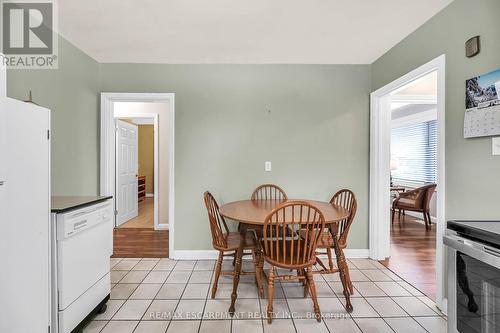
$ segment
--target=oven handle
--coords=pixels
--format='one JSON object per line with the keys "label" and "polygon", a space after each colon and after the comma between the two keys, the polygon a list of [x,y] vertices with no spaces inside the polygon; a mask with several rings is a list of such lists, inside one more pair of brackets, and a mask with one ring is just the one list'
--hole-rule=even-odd
{"label": "oven handle", "polygon": [[482,244],[461,238],[448,235],[444,235],[443,238],[444,244],[471,257],[484,262],[499,269],[500,269],[500,253],[495,249],[490,248]]}

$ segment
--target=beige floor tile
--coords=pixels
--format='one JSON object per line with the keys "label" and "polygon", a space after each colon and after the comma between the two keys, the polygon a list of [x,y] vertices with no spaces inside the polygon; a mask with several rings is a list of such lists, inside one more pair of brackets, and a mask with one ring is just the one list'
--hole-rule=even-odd
{"label": "beige floor tile", "polygon": [[232,324],[232,332],[235,333],[262,333],[263,331],[263,325],[261,320],[234,320]]}
{"label": "beige floor tile", "polygon": [[138,325],[134,332],[135,333],[165,333],[169,324],[169,321],[141,321]]}
{"label": "beige floor tile", "polygon": [[200,284],[188,283],[186,287],[183,294],[182,295],[182,299],[201,299],[205,300],[207,297],[208,292],[210,284]]}
{"label": "beige floor tile", "polygon": [[332,319],[325,319],[324,321],[328,328],[331,333],[361,333],[360,329],[359,328],[354,321],[350,318],[346,317],[347,318],[338,319],[340,318]]}
{"label": "beige floor tile", "polygon": [[198,332],[200,325],[200,321],[189,321],[185,320],[187,321],[174,321],[170,322],[170,324],[167,330],[167,333],[198,333]]}
{"label": "beige floor tile", "polygon": [[95,321],[92,321],[85,326],[82,332],[83,333],[99,333],[102,329],[107,323],[107,321],[99,321],[93,320]]}
{"label": "beige floor tile", "polygon": [[181,260],[179,261],[178,261],[174,269],[174,271],[185,270],[193,270],[195,265],[196,265],[196,260]]}
{"label": "beige floor tile", "polygon": [[422,302],[416,297],[393,297],[393,300],[407,312],[411,316],[436,316],[439,315]]}
{"label": "beige floor tile", "polygon": [[381,270],[376,270],[370,269],[372,270],[361,270],[362,273],[366,276],[372,281],[392,281],[392,279],[388,276]]}
{"label": "beige floor tile", "polygon": [[118,271],[112,270],[111,273],[111,283],[117,283],[129,272],[127,271]]}
{"label": "beige floor tile", "polygon": [[123,270],[127,271],[132,269],[133,267],[139,263],[139,260],[131,260],[125,259],[121,261],[113,267],[113,270]]}
{"label": "beige floor tile", "polygon": [[197,300],[181,299],[175,311],[175,315],[174,320],[201,320],[206,300],[205,299],[201,300]]}
{"label": "beige floor tile", "polygon": [[397,333],[426,333],[426,330],[420,325],[412,318],[410,317],[406,317],[408,318],[384,318],[385,320],[393,330]]}
{"label": "beige floor tile", "polygon": [[272,323],[268,324],[267,320],[263,320],[264,328],[264,332],[267,333],[289,333],[296,332],[295,329],[294,322],[290,319],[273,319]]}
{"label": "beige floor tile", "polygon": [[137,325],[139,321],[110,321],[104,328],[101,332],[102,333],[132,333]]}
{"label": "beige floor tile", "polygon": [[[273,299],[273,318],[280,319],[287,319],[292,318],[292,315],[288,307],[288,302],[284,299]],[[261,310],[264,316],[268,317],[267,316],[268,299],[260,299],[261,306]]]}
{"label": "beige floor tile", "polygon": [[[370,281],[368,277],[360,270],[354,269],[353,269],[349,271],[349,276],[350,274],[351,281]],[[340,277],[338,273],[334,275],[338,276],[338,281],[340,281]]]}
{"label": "beige floor tile", "polygon": [[[341,282],[329,282],[329,284],[332,290],[333,290],[337,297],[342,298],[344,298],[343,291],[344,288]],[[354,287],[354,294],[350,296],[352,297],[350,298],[359,297],[363,297]]]}
{"label": "beige floor tile", "polygon": [[143,299],[147,300],[147,299],[151,300],[155,298],[156,295],[160,289],[162,285],[160,284],[150,284],[142,283],[144,284],[140,284],[130,297],[130,299]]}
{"label": "beige floor tile", "polygon": [[398,283],[404,288],[410,292],[413,296],[424,296],[424,294],[418,290],[418,289],[404,281],[399,281]]}
{"label": "beige floor tile", "polygon": [[112,320],[137,320],[141,319],[151,303],[151,300],[127,300],[113,317]]}
{"label": "beige floor tile", "polygon": [[377,269],[377,265],[376,267],[375,264],[373,264],[374,261],[367,259],[362,259],[354,258],[348,260],[357,268],[361,270],[364,269]]}
{"label": "beige floor tile", "polygon": [[393,331],[385,321],[381,318],[356,318],[355,321],[360,328],[363,333],[393,333]]}
{"label": "beige floor tile", "polygon": [[192,271],[175,271],[175,270],[171,272],[166,281],[168,283],[187,283],[191,274]]}
{"label": "beige floor tile", "polygon": [[231,331],[231,321],[229,320],[205,320],[201,322],[199,333],[230,333]]}
{"label": "beige floor tile", "polygon": [[132,268],[132,270],[143,270],[148,271],[153,269],[157,262],[153,260],[141,260],[137,265]]}
{"label": "beige floor tile", "polygon": [[[340,316],[346,315],[348,313],[347,312],[343,304],[338,298],[334,297],[335,298],[319,298],[318,301],[320,307],[321,313],[324,318],[334,318]],[[311,302],[311,311],[313,311],[312,304]]]}
{"label": "beige floor tile", "polygon": [[366,298],[366,301],[378,312],[381,317],[405,317],[409,315],[394,301],[388,297],[377,297],[375,298]]}
{"label": "beige floor tile", "polygon": [[148,275],[149,271],[131,271],[126,274],[120,282],[121,283],[141,283],[147,275]]}
{"label": "beige floor tile", "polygon": [[260,306],[259,299],[237,299],[235,306],[235,311],[233,319],[238,320],[243,319],[260,318]]}
{"label": "beige floor tile", "polygon": [[204,313],[204,319],[210,320],[225,319],[231,319],[231,318],[228,312],[229,306],[230,308],[231,301],[227,299],[208,299],[205,306]]}
{"label": "beige floor tile", "polygon": [[170,271],[175,267],[176,261],[168,259],[166,260],[161,259],[158,263],[157,263],[153,269],[155,271]]}
{"label": "beige floor tile", "polygon": [[298,319],[294,321],[297,333],[328,333],[328,329],[323,321],[319,322],[315,319]]}
{"label": "beige floor tile", "polygon": [[111,289],[111,294],[110,298],[113,299],[128,299],[139,285],[140,284],[135,284],[119,283],[118,285],[117,283],[113,289]]}
{"label": "beige floor tile", "polygon": [[143,281],[143,283],[164,283],[167,279],[170,273],[170,271],[151,271],[145,278]]}
{"label": "beige floor tile", "polygon": [[189,280],[189,283],[210,283],[212,277],[213,271],[209,270],[197,270],[193,271]]}
{"label": "beige floor tile", "polygon": [[393,281],[387,282],[375,282],[375,283],[383,292],[389,296],[411,296],[411,293],[400,285],[398,282]]}
{"label": "beige floor tile", "polygon": [[[350,315],[354,318],[378,317],[380,317],[379,315],[371,305],[363,298],[351,298],[351,303],[353,307],[353,311]],[[344,299],[340,299],[343,305],[344,304],[345,306],[345,301]]]}
{"label": "beige floor tile", "polygon": [[417,298],[432,309],[439,314],[444,316],[444,315],[437,307],[435,302],[426,296],[418,296]]}
{"label": "beige floor tile", "polygon": [[142,319],[145,320],[149,320],[166,321],[170,320],[173,316],[179,300],[154,300],[146,311]]}
{"label": "beige floor tile", "polygon": [[184,290],[186,286],[186,284],[173,284],[165,283],[160,289],[157,295],[156,294],[156,299],[176,299],[174,300],[180,299]]}
{"label": "beige floor tile", "polygon": [[210,270],[208,271],[214,270],[215,265],[215,261],[213,260],[198,260],[194,268],[195,271],[202,270]]}
{"label": "beige floor tile", "polygon": [[403,279],[399,276],[390,270],[389,269],[386,269],[382,270],[382,271],[393,280],[396,281],[402,281]]}
{"label": "beige floor tile", "polygon": [[125,302],[125,300],[117,300],[110,299],[107,303],[107,308],[105,312],[101,314],[96,315],[93,320],[110,320],[116,313],[119,309]]}
{"label": "beige floor tile", "polygon": [[447,329],[447,321],[441,317],[420,317],[416,318],[413,318],[418,322],[430,333],[446,333]]}
{"label": "beige floor tile", "polygon": [[365,297],[369,297],[386,296],[386,294],[373,282],[353,282],[353,285],[355,288],[359,293],[361,295]]}
{"label": "beige floor tile", "polygon": [[313,304],[311,299],[297,298],[295,299],[287,299],[288,304],[291,312],[294,314],[295,318],[311,318],[314,314]]}

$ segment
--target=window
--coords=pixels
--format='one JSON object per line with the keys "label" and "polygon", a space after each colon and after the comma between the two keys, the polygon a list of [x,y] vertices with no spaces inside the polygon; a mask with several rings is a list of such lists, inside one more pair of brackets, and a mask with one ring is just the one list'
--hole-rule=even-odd
{"label": "window", "polygon": [[391,172],[393,181],[397,183],[437,183],[437,120],[424,122],[393,128],[391,134]]}

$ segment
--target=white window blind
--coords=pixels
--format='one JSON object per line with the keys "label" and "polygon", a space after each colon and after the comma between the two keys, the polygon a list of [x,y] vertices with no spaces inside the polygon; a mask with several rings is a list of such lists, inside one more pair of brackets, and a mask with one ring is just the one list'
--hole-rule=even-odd
{"label": "white window blind", "polygon": [[391,134],[391,151],[392,177],[394,182],[436,183],[437,179],[437,123],[435,119],[430,121],[393,128]]}

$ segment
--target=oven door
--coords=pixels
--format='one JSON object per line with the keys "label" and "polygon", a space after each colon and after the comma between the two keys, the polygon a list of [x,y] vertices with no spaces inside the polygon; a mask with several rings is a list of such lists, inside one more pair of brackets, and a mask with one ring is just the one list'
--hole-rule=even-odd
{"label": "oven door", "polygon": [[448,248],[448,294],[449,298],[448,315],[448,332],[455,333],[493,333],[500,332],[500,250],[486,245],[468,240],[452,234],[447,234],[443,239]]}

